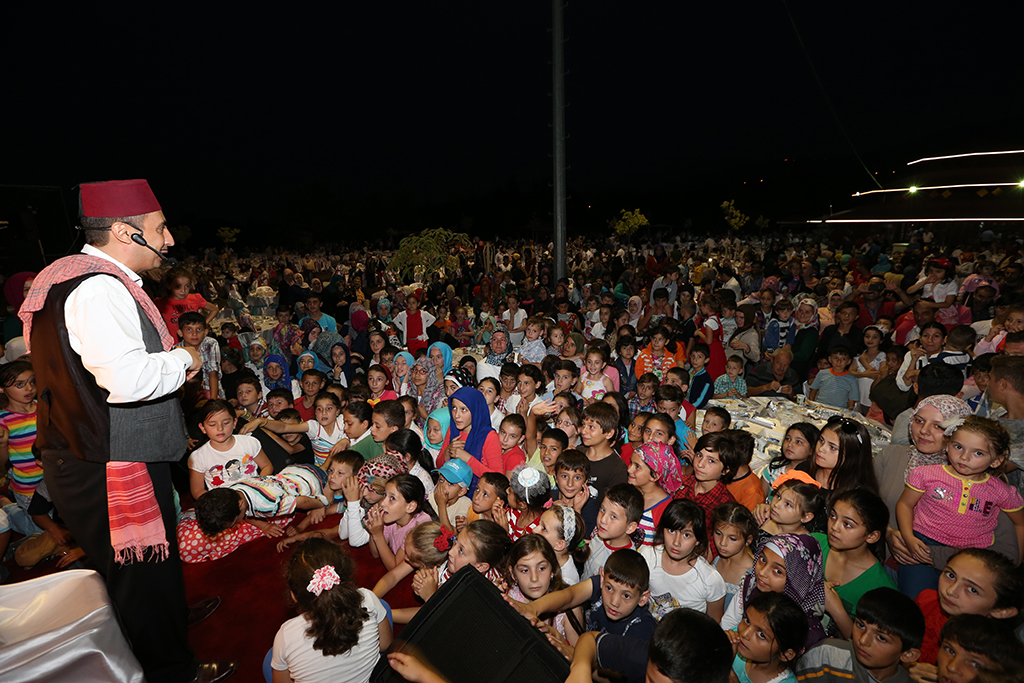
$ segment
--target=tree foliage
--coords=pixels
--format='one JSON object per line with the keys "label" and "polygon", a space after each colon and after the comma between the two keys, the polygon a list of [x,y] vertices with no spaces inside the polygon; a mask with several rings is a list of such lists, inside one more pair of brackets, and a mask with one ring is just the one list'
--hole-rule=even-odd
{"label": "tree foliage", "polygon": [[637,231],[641,227],[650,225],[648,220],[638,209],[631,212],[623,209],[619,218],[609,221],[609,225],[619,237],[630,239]]}
{"label": "tree foliage", "polygon": [[726,222],[732,230],[739,230],[749,221],[749,217],[741,212],[735,205],[734,199],[722,203],[721,207]]}
{"label": "tree foliage", "polygon": [[222,240],[225,245],[231,244],[237,241],[237,238],[241,231],[241,229],[228,227],[219,227],[217,231],[218,238]]}
{"label": "tree foliage", "polygon": [[462,248],[472,248],[472,243],[468,235],[447,230],[443,228],[429,229],[402,239],[389,265],[391,269],[397,271],[403,279],[411,275],[415,277],[419,272],[428,276],[438,272],[442,277],[458,268],[459,263],[457,252]]}

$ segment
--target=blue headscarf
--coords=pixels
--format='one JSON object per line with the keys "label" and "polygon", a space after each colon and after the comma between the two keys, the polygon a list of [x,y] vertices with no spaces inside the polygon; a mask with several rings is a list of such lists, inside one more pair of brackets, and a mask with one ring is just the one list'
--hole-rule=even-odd
{"label": "blue headscarf", "polygon": [[395,359],[402,358],[407,362],[407,371],[405,376],[400,378],[393,372],[395,379],[406,383],[410,383],[410,376],[412,367],[415,365],[415,360],[413,356],[406,351],[401,351],[396,354]]}
{"label": "blue headscarf", "polygon": [[[285,389],[290,392],[292,391],[292,379],[289,372],[289,365],[283,356],[276,354],[272,354],[267,356],[264,362],[264,383],[268,390],[281,389]],[[282,368],[282,375],[280,379],[274,380],[270,378],[266,371],[266,366],[271,363],[276,363]]]}
{"label": "blue headscarf", "polygon": [[313,358],[314,362],[314,369],[326,374],[328,370],[319,357],[319,356],[311,351],[306,351],[298,356],[296,362],[299,369],[297,371],[297,378],[301,380],[303,373],[301,366],[298,365],[302,358],[307,356]]}
{"label": "blue headscarf", "polygon": [[447,373],[452,367],[453,353],[451,348],[447,344],[440,342],[435,342],[428,347],[428,357],[430,357],[430,351],[437,347],[440,350],[443,356],[443,360],[444,366],[441,373],[443,375]]}
{"label": "blue headscarf", "polygon": [[[472,418],[470,431],[466,439],[465,450],[478,460],[482,460],[482,451],[488,435],[494,431],[492,426],[486,400],[481,392],[477,389],[469,387],[462,387],[451,396],[449,402],[449,412],[452,408],[452,404],[456,400],[462,402],[469,410]],[[451,441],[460,438],[460,432],[452,419],[450,433]]]}
{"label": "blue headscarf", "polygon": [[429,414],[428,420],[432,419],[439,423],[442,433],[441,441],[437,443],[430,442],[426,434],[428,430],[424,429],[424,440],[427,445],[432,448],[438,449],[443,446],[446,436],[448,435],[451,422],[451,415],[448,407],[444,407],[436,410]]}

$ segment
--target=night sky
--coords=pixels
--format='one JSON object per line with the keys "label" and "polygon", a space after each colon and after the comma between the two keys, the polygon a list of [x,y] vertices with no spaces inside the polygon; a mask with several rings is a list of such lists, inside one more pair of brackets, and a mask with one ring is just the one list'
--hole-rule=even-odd
{"label": "night sky", "polygon": [[[172,224],[188,223],[196,234],[219,225],[249,226],[254,237],[275,226],[360,239],[368,228],[403,231],[442,225],[481,234],[550,224],[551,3],[529,2],[338,3],[324,10],[288,3],[234,10],[205,6],[135,4],[133,13],[58,12],[31,2],[5,7],[3,184],[60,186],[69,200],[80,181],[135,177],[149,178]],[[717,205],[732,198],[751,216],[811,217],[872,184],[831,115],[782,2],[712,3],[572,2],[565,10],[570,231],[597,230],[621,208],[640,208],[658,225],[720,228]],[[1019,33],[1024,15],[1020,3],[789,2],[789,8],[825,91],[865,163],[885,183],[894,181],[906,162],[919,156],[1022,147]]]}

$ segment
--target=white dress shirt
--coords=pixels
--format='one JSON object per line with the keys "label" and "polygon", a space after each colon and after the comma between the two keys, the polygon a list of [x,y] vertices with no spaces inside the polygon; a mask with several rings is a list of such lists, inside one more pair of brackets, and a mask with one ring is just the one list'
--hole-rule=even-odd
{"label": "white dress shirt", "polygon": [[[109,392],[108,403],[124,403],[151,400],[170,394],[183,385],[192,358],[185,349],[154,353],[147,352],[143,341],[138,309],[135,299],[122,282],[112,277],[91,277],[83,282],[68,296],[65,306],[65,320],[72,350],[81,356],[84,367],[94,376],[98,384]],[[90,245],[85,245],[81,253],[110,261],[141,286],[141,277],[110,256]]]}

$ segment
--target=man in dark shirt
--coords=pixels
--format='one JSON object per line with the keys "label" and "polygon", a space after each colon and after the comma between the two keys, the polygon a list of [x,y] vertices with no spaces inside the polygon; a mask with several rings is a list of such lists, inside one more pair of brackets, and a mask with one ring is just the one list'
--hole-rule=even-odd
{"label": "man in dark shirt", "polygon": [[792,352],[786,347],[775,352],[770,360],[759,363],[747,376],[748,391],[750,396],[779,396],[792,399],[799,389],[799,379],[797,373],[790,367],[793,359]]}

